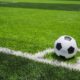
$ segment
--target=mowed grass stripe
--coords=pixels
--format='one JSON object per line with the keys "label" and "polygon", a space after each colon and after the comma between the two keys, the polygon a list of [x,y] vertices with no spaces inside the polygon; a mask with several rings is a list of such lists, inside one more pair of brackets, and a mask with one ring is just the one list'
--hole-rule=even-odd
{"label": "mowed grass stripe", "polygon": [[75,80],[79,80],[80,78],[80,72],[76,71],[78,72],[71,70],[69,70],[64,68],[51,66],[51,65],[39,63],[38,62],[34,62],[34,61],[19,57],[8,55],[6,55],[2,53],[0,53],[0,80],[19,80],[17,79],[22,80],[27,80],[25,79],[30,80],[54,80],[52,79],[57,80],[55,79],[60,80],[60,79],[62,80],[66,79],[65,80],[69,79],[67,80],[73,80],[71,79]]}
{"label": "mowed grass stripe", "polygon": [[65,4],[61,3],[42,3],[36,2],[38,3],[30,2],[0,2],[0,7],[8,7],[21,8],[25,8],[38,9],[43,9],[47,10],[45,9],[50,10],[59,10],[72,11],[80,11],[80,4],[69,4],[63,3]]}
{"label": "mowed grass stripe", "polygon": [[80,0],[0,0],[0,2],[14,2],[12,3],[19,2],[26,2],[39,3],[59,3],[63,4],[61,3],[66,4],[80,4]]}

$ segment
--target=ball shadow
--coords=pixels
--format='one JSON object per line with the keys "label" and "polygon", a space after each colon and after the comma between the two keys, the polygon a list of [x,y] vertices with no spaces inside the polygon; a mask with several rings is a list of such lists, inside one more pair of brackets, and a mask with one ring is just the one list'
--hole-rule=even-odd
{"label": "ball shadow", "polygon": [[58,56],[54,53],[50,56],[52,56],[54,60],[54,58],[57,59],[59,61],[65,61],[63,62],[68,61],[75,59],[75,56],[74,56],[71,58],[67,59],[63,56]]}

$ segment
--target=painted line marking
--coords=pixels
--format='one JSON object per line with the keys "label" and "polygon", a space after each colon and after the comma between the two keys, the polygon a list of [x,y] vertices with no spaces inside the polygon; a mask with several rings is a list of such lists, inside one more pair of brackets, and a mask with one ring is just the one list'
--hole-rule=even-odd
{"label": "painted line marking", "polygon": [[[78,57],[77,62],[78,63],[72,64],[61,61],[56,60],[52,60],[44,59],[43,56],[49,53],[54,52],[54,51],[55,50],[50,48],[43,51],[37,53],[33,55],[34,54],[26,53],[27,52],[24,53],[20,51],[10,50],[12,49],[4,48],[0,47],[0,52],[5,53],[3,54],[8,54],[18,56],[29,59],[39,62],[49,64],[51,65],[64,67],[69,69],[78,70],[80,71],[80,57]],[[78,51],[79,51],[79,50],[78,49]]]}
{"label": "painted line marking", "polygon": [[43,57],[44,57],[44,55],[48,54],[49,52],[49,54],[55,51],[53,50],[55,49],[49,48],[47,49],[42,51],[34,54],[34,56],[38,58]]}

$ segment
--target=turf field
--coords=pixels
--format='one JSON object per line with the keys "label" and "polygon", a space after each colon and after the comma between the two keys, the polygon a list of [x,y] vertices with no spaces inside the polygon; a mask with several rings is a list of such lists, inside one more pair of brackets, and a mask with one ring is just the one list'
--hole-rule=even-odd
{"label": "turf field", "polygon": [[18,57],[7,55],[0,53],[0,80],[65,80],[63,79],[68,80],[79,80],[80,78],[80,72],[72,71],[74,70],[69,70],[64,68],[51,66],[51,65],[39,63],[26,59]]}
{"label": "turf field", "polygon": [[[80,10],[80,6],[76,11],[72,4],[72,7],[65,3],[67,5],[65,6],[60,3],[60,5],[58,4],[56,4],[59,7],[56,7],[54,2],[52,5],[54,5],[55,7],[51,10],[51,9],[49,11],[48,4],[51,8],[51,6],[48,3],[40,4],[37,5],[37,3],[33,4],[32,5],[35,9],[34,9],[30,7],[29,9],[29,5],[31,6],[31,4],[29,3],[15,3],[11,5],[13,6],[8,6],[12,3],[7,3],[7,2],[3,4],[0,4],[1,5],[0,10],[0,28],[0,46],[5,47],[11,48],[12,49],[24,51],[34,53],[45,49],[53,46],[54,41],[61,35],[67,34],[73,36],[77,41],[79,47],[80,45],[79,35],[80,23]],[[19,5],[25,5],[24,7]],[[60,11],[60,7],[62,7],[61,9]],[[3,6],[7,5],[6,6],[6,7]],[[42,6],[42,7],[39,6],[43,5]],[[75,5],[74,5],[75,7],[77,6]],[[26,6],[27,4],[28,6]],[[46,8],[45,6],[46,4]],[[44,9],[41,9],[42,8]],[[59,11],[58,9],[59,8]]]}
{"label": "turf field", "polygon": [[[60,36],[63,35],[70,35],[76,39],[79,48],[80,46],[80,24],[80,1],[78,0],[77,1],[73,0],[74,1],[64,0],[60,1],[60,0],[22,0],[0,0],[0,47],[4,47],[15,50],[19,50],[25,52],[29,52],[33,54],[34,54],[39,51],[45,50],[45,49],[50,47],[53,48],[54,41]],[[79,80],[79,78],[80,76],[78,75],[80,72],[76,72],[67,70],[62,68],[57,69],[57,67],[55,67],[48,65],[37,63],[36,62],[25,59],[14,57],[16,56],[8,56],[1,54],[0,55],[1,61],[0,66],[1,64],[0,69],[1,69],[0,74],[2,80],[23,80],[21,79],[26,80],[26,79],[33,80],[40,80],[38,79],[45,80],[53,80],[53,78],[56,80],[56,79],[61,80],[67,79],[68,76],[70,80],[71,79],[74,78],[74,80]],[[51,58],[52,59],[51,55],[48,55],[47,58]],[[13,68],[15,67],[15,69],[12,73],[12,68]],[[7,71],[8,69],[9,71],[10,74],[7,74]],[[75,62],[74,58],[71,62]],[[78,52],[77,56],[80,56]],[[53,58],[56,58],[54,55]],[[30,67],[30,64],[31,65],[33,66]],[[27,65],[28,62],[29,66]],[[55,76],[55,77],[53,76],[54,74]],[[75,76],[76,74],[77,76],[77,77]],[[36,65],[36,70],[35,68]],[[40,75],[35,75],[38,74]],[[12,67],[13,65],[14,67]],[[40,65],[40,69],[39,67]],[[50,75],[49,73],[50,71]],[[65,73],[65,77],[64,75]],[[20,70],[17,70],[18,69]],[[69,73],[71,74],[68,74]],[[75,77],[72,77],[73,76]]]}

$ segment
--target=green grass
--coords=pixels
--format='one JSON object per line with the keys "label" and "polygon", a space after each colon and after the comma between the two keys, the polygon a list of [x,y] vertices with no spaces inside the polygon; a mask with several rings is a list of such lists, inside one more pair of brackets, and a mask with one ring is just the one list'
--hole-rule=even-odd
{"label": "green grass", "polygon": [[44,56],[44,58],[50,60],[54,60],[52,61],[56,60],[68,63],[73,64],[77,63],[78,58],[80,55],[79,51],[76,55],[76,56],[73,57],[69,59],[64,59],[66,58],[59,57],[54,53],[48,53],[48,54]]}
{"label": "green grass", "polygon": [[[0,47],[6,47],[11,49],[18,50],[25,52],[29,52],[34,54],[34,53],[45,49],[51,47],[53,48],[54,44],[54,42],[59,36],[64,35],[69,35],[75,38],[79,48],[80,46],[80,1],[78,0],[77,1],[69,0],[47,0],[0,0]],[[52,65],[44,64],[40,63],[18,57],[7,55],[0,53],[0,80],[40,80],[79,80],[80,78],[80,72],[75,71],[66,69],[65,68],[50,66]],[[51,55],[49,54],[45,56],[45,58],[50,59],[57,59],[61,61],[72,63],[74,63],[76,62],[76,58],[80,56],[78,53],[76,56],[76,57],[66,61],[54,55]]]}
{"label": "green grass", "polygon": [[[7,7],[8,5],[5,7],[0,7],[0,46],[3,47],[7,47],[11,49],[24,51],[34,53],[45,49],[49,47],[53,47],[53,44],[56,39],[60,36],[65,34],[73,36],[77,41],[79,48],[80,46],[80,42],[79,38],[80,34],[79,35],[80,31],[79,31],[80,29],[80,11],[76,11],[73,7],[70,7],[66,6],[63,10],[57,9],[56,11],[56,7],[52,10],[46,9],[42,9],[36,8],[36,9],[27,7],[23,8],[19,7],[21,6],[15,7],[17,6]],[[58,7],[61,5],[57,5]],[[41,7],[41,4],[40,5]],[[39,8],[39,5],[38,6]]]}
{"label": "green grass", "polygon": [[[53,48],[54,46],[54,42],[59,36],[67,34],[68,35],[70,35],[76,39],[78,44],[78,47],[80,47],[80,38],[79,40],[80,32],[80,6],[79,2],[76,1],[75,5],[71,0],[72,4],[67,4],[70,2],[68,1],[67,2],[67,3],[63,1],[60,3],[59,3],[60,1],[56,3],[34,3],[34,1],[30,2],[32,3],[26,3],[28,2],[22,3],[11,3],[5,2],[8,4],[0,4],[0,37],[0,45],[1,47],[5,47],[16,50],[21,50],[19,51],[34,53],[45,49],[51,47]],[[75,59],[71,59],[70,61],[67,62],[76,62],[76,58]],[[53,58],[51,55],[52,60],[53,59],[57,59],[54,54]],[[49,56],[50,55],[47,55],[47,59]],[[25,0],[27,1],[29,0]],[[53,2],[55,2],[54,0]],[[78,56],[80,56],[79,54]],[[76,4],[77,3],[79,4]]]}
{"label": "green grass", "polygon": [[0,80],[79,80],[80,78],[80,72],[67,69],[59,67],[52,66],[47,64],[44,64],[36,62],[26,59],[19,57],[8,55],[7,55],[0,53]]}
{"label": "green grass", "polygon": [[8,2],[6,1],[11,2],[41,2],[39,3],[43,2],[50,3],[48,2],[53,3],[57,2],[60,3],[66,3],[64,2],[71,3],[78,3],[80,0],[0,0],[1,1]]}

